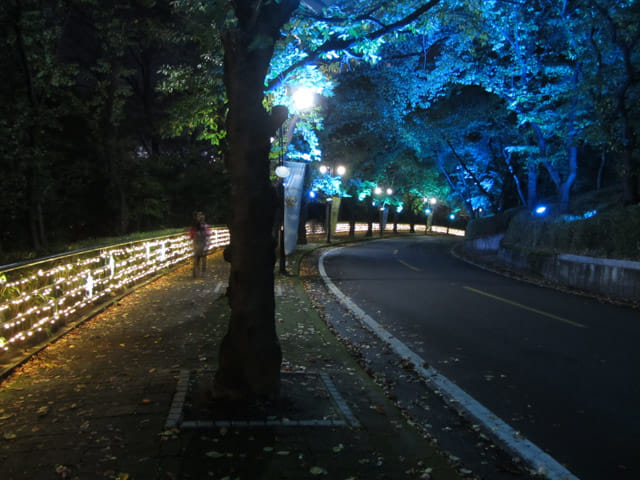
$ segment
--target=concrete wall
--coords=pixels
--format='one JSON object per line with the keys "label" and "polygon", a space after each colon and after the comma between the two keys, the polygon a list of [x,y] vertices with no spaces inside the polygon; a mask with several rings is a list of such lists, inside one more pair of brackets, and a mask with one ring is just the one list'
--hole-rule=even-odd
{"label": "concrete wall", "polygon": [[495,253],[496,259],[514,268],[538,274],[550,281],[603,295],[620,299],[640,301],[640,262],[634,261],[606,259],[567,254],[554,254],[525,253],[512,248],[505,248],[500,245],[501,235],[464,241],[464,249],[470,253],[488,254]]}

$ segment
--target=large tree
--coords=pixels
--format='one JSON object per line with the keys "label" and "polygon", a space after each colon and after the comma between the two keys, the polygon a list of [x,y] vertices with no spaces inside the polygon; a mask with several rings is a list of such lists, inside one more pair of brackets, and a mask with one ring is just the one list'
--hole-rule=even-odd
{"label": "large tree", "polygon": [[[215,395],[222,397],[274,396],[279,391],[281,352],[275,329],[274,274],[275,255],[272,229],[276,207],[276,195],[270,180],[269,161],[270,139],[286,119],[288,113],[286,107],[276,106],[269,111],[265,109],[265,84],[276,43],[282,41],[281,32],[299,6],[299,0],[283,0],[279,2],[263,2],[252,0],[234,1],[222,35],[224,50],[224,78],[228,101],[226,162],[230,175],[230,217],[231,244],[227,253],[231,263],[228,294],[231,311],[229,326],[220,348],[219,365],[214,384]],[[300,47],[298,55],[290,57],[290,62],[269,75],[268,89],[281,85],[301,68],[316,62],[336,61],[343,51],[365,57],[374,55],[380,38],[419,19],[439,2],[395,4],[361,2],[355,1],[348,7],[333,6],[322,11],[307,9],[288,26],[286,42],[293,42]]]}

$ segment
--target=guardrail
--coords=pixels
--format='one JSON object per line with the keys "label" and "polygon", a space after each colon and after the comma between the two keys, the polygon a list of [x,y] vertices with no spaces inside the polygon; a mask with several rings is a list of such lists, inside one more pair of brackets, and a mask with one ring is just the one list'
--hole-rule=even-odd
{"label": "guardrail", "polygon": [[[192,243],[187,234],[183,233],[149,239],[129,242],[49,257],[33,262],[0,267],[0,357],[12,355],[22,348],[44,340],[90,307],[96,307],[139,283],[192,257]],[[229,232],[227,228],[211,228],[209,251],[228,244],[230,239]]]}
{"label": "guardrail", "polygon": [[[42,342],[65,326],[78,320],[91,309],[106,304],[132,287],[191,258],[193,244],[186,233],[177,234],[84,250],[49,257],[34,261],[0,267],[0,363],[26,348]],[[230,236],[228,228],[211,228],[209,251],[229,244]],[[433,226],[433,232],[464,236],[465,231]],[[325,234],[323,226],[307,224],[307,234]],[[336,233],[349,233],[349,223],[340,221],[336,228]],[[367,223],[356,223],[355,228],[358,233],[367,232]],[[407,224],[398,224],[398,231],[409,232],[411,227]],[[425,232],[425,225],[415,224],[415,232]],[[374,222],[372,231],[379,232],[381,226]],[[393,232],[393,224],[387,224],[385,231]]]}

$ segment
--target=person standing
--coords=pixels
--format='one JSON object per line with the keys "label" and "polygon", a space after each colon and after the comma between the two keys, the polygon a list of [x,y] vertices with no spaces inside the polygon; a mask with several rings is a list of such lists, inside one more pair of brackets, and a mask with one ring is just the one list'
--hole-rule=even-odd
{"label": "person standing", "polygon": [[209,244],[210,230],[209,226],[205,223],[205,215],[201,212],[196,212],[192,226],[189,233],[193,244],[194,257],[193,270],[193,277],[197,278],[199,273],[204,275],[206,268],[206,262],[207,252]]}

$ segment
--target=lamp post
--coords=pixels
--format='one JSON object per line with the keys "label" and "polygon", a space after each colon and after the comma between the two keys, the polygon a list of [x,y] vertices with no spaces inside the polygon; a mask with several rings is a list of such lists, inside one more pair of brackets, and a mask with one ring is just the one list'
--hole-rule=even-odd
{"label": "lamp post", "polygon": [[[383,222],[385,213],[388,215],[386,204],[387,199],[383,199],[380,205],[379,211],[379,215],[380,235],[382,237],[384,232],[385,222]],[[381,195],[384,191],[388,197],[393,194],[393,188],[388,188],[384,189],[378,185],[374,190],[375,195]]]}
{"label": "lamp post", "polygon": [[286,146],[284,143],[283,125],[278,131],[279,149],[279,161],[275,171],[280,180],[280,192],[282,200],[282,212],[279,233],[279,270],[281,274],[286,275],[285,226],[286,199],[285,194],[285,180],[290,174],[290,170],[284,164],[285,150],[290,142],[293,130],[301,112],[312,107],[314,102],[315,92],[311,89],[302,87],[296,89],[292,95],[293,101],[296,111],[292,119],[289,123]]}
{"label": "lamp post", "polygon": [[[325,222],[326,226],[327,238],[327,243],[331,243],[331,215],[333,200],[332,196],[327,196],[326,203]],[[320,173],[324,175],[332,176],[333,167],[322,164],[319,168]],[[343,165],[339,165],[335,168],[337,176],[342,177],[346,173],[346,169]]]}
{"label": "lamp post", "polygon": [[285,212],[286,204],[284,183],[290,172],[288,168],[283,165],[283,159],[281,155],[280,164],[276,169],[275,172],[280,179],[280,192],[282,199],[282,213],[279,232],[279,272],[284,275],[287,275],[286,266],[286,258],[285,245],[284,228]]}
{"label": "lamp post", "polygon": [[427,223],[425,229],[425,236],[432,229],[433,215],[437,201],[436,197],[429,198],[424,198],[424,203],[428,203],[430,205],[425,209],[425,213],[427,216]]}

